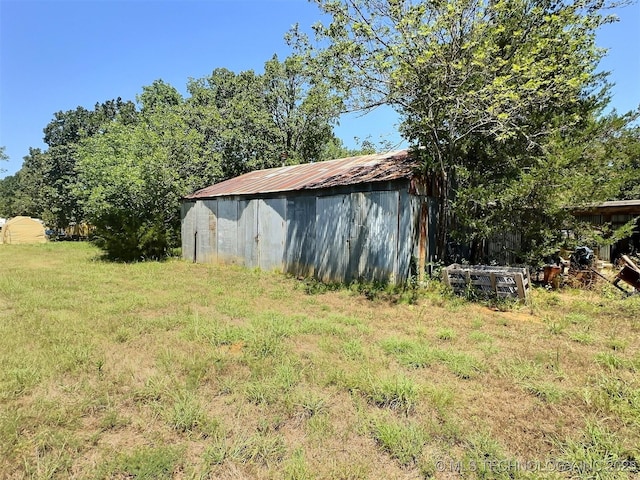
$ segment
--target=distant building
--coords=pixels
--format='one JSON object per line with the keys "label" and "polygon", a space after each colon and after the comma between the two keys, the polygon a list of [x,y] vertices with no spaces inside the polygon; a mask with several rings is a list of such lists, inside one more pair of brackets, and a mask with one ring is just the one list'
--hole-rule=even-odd
{"label": "distant building", "polygon": [[596,225],[600,225],[610,223],[613,228],[617,228],[625,224],[634,219],[637,219],[636,228],[632,236],[621,240],[611,245],[598,246],[598,257],[602,260],[609,262],[615,261],[620,255],[629,253],[637,255],[640,251],[640,199],[635,200],[609,201],[580,208],[573,211],[573,215],[578,219]]}
{"label": "distant building", "polygon": [[185,198],[182,207],[182,250],[184,258],[196,262],[228,262],[269,270],[278,270],[298,276],[313,276],[325,282],[346,282],[357,279],[398,283],[403,283],[414,273],[424,271],[426,264],[434,259],[437,203],[433,195],[434,186],[423,176],[417,173],[417,165],[407,150],[392,153],[370,155],[256,171],[204,188]]}

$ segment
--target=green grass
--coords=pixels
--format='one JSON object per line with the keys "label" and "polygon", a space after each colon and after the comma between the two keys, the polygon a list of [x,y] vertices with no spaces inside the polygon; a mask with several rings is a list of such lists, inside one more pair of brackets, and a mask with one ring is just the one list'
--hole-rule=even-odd
{"label": "green grass", "polygon": [[401,422],[396,420],[382,419],[377,419],[372,422],[371,429],[371,434],[382,449],[403,466],[407,467],[416,464],[422,453],[424,447],[428,440],[427,434],[421,426],[413,422]]}
{"label": "green grass", "polygon": [[108,477],[133,478],[143,480],[148,480],[169,479],[174,478],[174,474],[182,455],[180,449],[173,447],[161,446],[163,447],[146,447],[138,448],[129,453],[120,453],[112,460],[106,461],[101,467],[99,473],[95,478],[104,478]]}
{"label": "green grass", "polygon": [[[89,244],[60,242],[36,246],[0,246],[0,478],[195,478],[310,479],[447,478],[570,478],[568,474],[501,468],[527,462],[595,465],[638,461],[640,440],[640,345],[640,297],[624,299],[595,292],[533,290],[529,305],[502,308],[451,297],[432,279],[425,288],[399,289],[376,284],[329,285],[233,266],[197,265],[177,260],[129,264],[102,262],[99,251]],[[574,478],[632,478],[633,471],[576,471]]]}
{"label": "green grass", "polygon": [[560,459],[567,468],[573,478],[586,479],[596,478],[601,479],[619,479],[634,478],[631,476],[640,473],[640,453],[637,448],[629,451],[617,437],[604,426],[591,420],[586,426],[582,435],[576,438],[570,438],[560,445],[561,453]]}

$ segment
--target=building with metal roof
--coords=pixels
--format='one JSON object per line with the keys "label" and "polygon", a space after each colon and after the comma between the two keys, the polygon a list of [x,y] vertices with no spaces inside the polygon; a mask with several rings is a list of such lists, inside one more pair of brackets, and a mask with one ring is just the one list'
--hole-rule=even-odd
{"label": "building with metal roof", "polygon": [[414,271],[424,271],[425,264],[433,259],[437,204],[431,193],[433,186],[419,173],[417,164],[407,150],[369,155],[255,171],[202,189],[184,198],[182,209],[182,245],[183,257],[195,262],[219,262],[236,263],[268,270],[278,270],[299,276],[313,276],[323,281],[348,282],[356,279],[400,283],[405,282]]}
{"label": "building with metal roof", "polygon": [[609,262],[615,262],[622,254],[640,255],[640,199],[634,199],[630,200],[619,200],[602,202],[571,209],[573,214],[577,219],[596,225],[609,225],[614,229],[618,228],[633,220],[636,222],[636,227],[630,237],[620,239],[614,243],[609,245],[601,245],[596,247],[598,256],[602,260]]}

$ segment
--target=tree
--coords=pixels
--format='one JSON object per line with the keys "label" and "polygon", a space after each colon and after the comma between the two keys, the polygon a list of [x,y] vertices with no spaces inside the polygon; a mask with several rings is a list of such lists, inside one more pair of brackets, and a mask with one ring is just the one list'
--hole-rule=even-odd
{"label": "tree", "polygon": [[44,140],[50,147],[45,151],[31,148],[28,156],[24,157],[23,165],[17,176],[18,184],[12,208],[18,213],[42,218],[48,226],[64,229],[72,223],[81,223],[85,218],[76,194],[76,177],[77,145],[84,139],[101,133],[105,125],[118,119],[125,126],[136,122],[137,114],[134,103],[117,99],[95,104],[94,110],[88,110],[80,106],[73,110],[56,112],[53,119],[43,128]]}
{"label": "tree", "polygon": [[[0,179],[0,217],[8,217],[13,216],[13,200],[17,186],[16,176],[8,176],[3,179]],[[0,146],[0,161],[6,161],[9,157],[6,155],[4,146]],[[0,168],[0,173],[4,172],[4,170]]]}
{"label": "tree", "polygon": [[103,125],[101,134],[87,137],[79,143],[76,170],[78,177],[76,192],[89,222],[94,226],[101,246],[110,258],[128,261],[150,258],[158,259],[166,257],[172,248],[179,244],[180,220],[180,201],[182,197],[207,184],[220,174],[215,164],[210,164],[200,150],[204,142],[199,132],[187,124],[182,112],[183,100],[173,95],[166,95],[172,87],[155,82],[153,87],[142,89],[143,110],[136,124],[127,124],[117,121]]}
{"label": "tree", "polygon": [[331,92],[331,88],[321,76],[321,71],[308,68],[301,56],[290,56],[281,63],[275,54],[272,59],[265,63],[264,81],[266,106],[276,127],[277,145],[281,149],[280,156],[287,165],[322,160],[323,152],[328,144],[334,139],[332,125],[336,122],[341,109],[341,103],[338,97]]}
{"label": "tree", "polygon": [[[6,147],[4,146],[0,146],[0,161],[5,161],[9,159],[8,155],[6,155],[5,150]],[[5,170],[1,169],[0,168],[0,173],[1,173]]]}
{"label": "tree", "polygon": [[[502,0],[487,2],[479,0],[428,1],[406,0],[314,0],[331,18],[330,24],[314,26],[318,38],[329,44],[315,52],[315,59],[325,62],[327,74],[349,94],[351,108],[369,109],[385,103],[396,108],[402,119],[401,132],[412,144],[425,172],[438,178],[438,257],[444,260],[452,229],[458,238],[478,245],[523,217],[542,225],[558,208],[559,199],[569,205],[576,190],[547,189],[543,198],[538,187],[548,179],[545,172],[571,177],[575,173],[565,168],[585,168],[578,162],[564,162],[558,155],[564,142],[571,143],[588,123],[598,116],[608,99],[605,76],[595,71],[604,52],[595,45],[595,30],[613,19],[603,15],[604,2],[596,0],[558,2],[547,0]],[[523,243],[530,257],[545,253],[552,245],[535,241]]]}
{"label": "tree", "polygon": [[214,70],[210,76],[189,81],[187,89],[191,96],[186,103],[186,112],[189,124],[202,133],[206,141],[205,154],[221,166],[223,180],[257,169],[326,159],[325,152],[329,145],[336,141],[332,126],[336,121],[340,111],[338,100],[317,72],[313,71],[298,57],[289,57],[282,62],[275,56],[265,64],[265,73],[261,76],[252,71],[246,71],[238,74],[222,68]]}
{"label": "tree", "polygon": [[[79,182],[69,182],[87,219],[94,225],[108,256],[125,260],[165,257],[179,242],[181,197],[217,181],[239,175],[251,170],[320,159],[329,144],[336,144],[331,125],[338,113],[326,89],[293,59],[280,63],[275,56],[265,67],[264,76],[248,71],[237,74],[226,69],[215,69],[209,77],[189,81],[187,88],[190,96],[186,101],[175,88],[159,79],[144,88],[137,99],[141,106],[134,121],[125,122],[123,115],[105,115],[96,128],[78,129],[75,122],[50,128],[51,138],[77,139],[78,162],[73,166]],[[79,114],[83,122],[87,116],[82,110]],[[92,131],[90,135],[75,132]]]}
{"label": "tree", "polygon": [[0,217],[12,217],[18,215],[19,213],[14,206],[16,196],[19,186],[19,179],[18,174],[12,176],[8,176],[0,180]]}
{"label": "tree", "polygon": [[317,72],[312,72],[298,59],[290,58],[281,63],[275,56],[265,66],[264,76],[248,71],[237,74],[226,69],[215,69],[209,77],[189,81],[187,87],[190,97],[186,99],[172,86],[159,79],[144,87],[137,97],[140,107],[119,98],[95,105],[93,111],[81,107],[65,112],[58,112],[44,130],[44,138],[49,147],[46,151],[32,150],[18,176],[18,187],[12,207],[41,216],[50,226],[65,227],[70,223],[87,220],[94,226],[109,257],[125,260],[164,257],[179,243],[180,201],[183,196],[212,183],[257,169],[308,161],[318,161],[343,148],[331,129],[339,113],[336,100]]}
{"label": "tree", "polygon": [[[610,155],[623,158],[621,162],[623,166],[619,172],[622,184],[618,198],[623,200],[640,199],[640,125],[634,124],[628,128],[624,129],[621,134],[615,137],[607,145],[607,150]],[[635,116],[636,120],[640,115],[640,109]]]}
{"label": "tree", "polygon": [[278,164],[281,160],[276,148],[277,142],[277,135],[275,126],[266,107],[261,78],[252,71],[246,71],[238,74],[222,68],[214,70],[209,77],[189,81],[187,89],[191,96],[187,102],[188,123],[203,134],[205,141],[205,151],[208,157],[221,168],[222,179],[230,178],[260,168],[267,168]]}
{"label": "tree", "polygon": [[16,175],[18,185],[15,191],[12,203],[12,207],[15,214],[42,218],[46,221],[51,220],[48,218],[49,206],[47,200],[51,192],[46,179],[49,168],[50,159],[47,153],[38,148],[30,148],[28,155],[23,158],[23,163],[21,168]]}
{"label": "tree", "polygon": [[136,112],[135,105],[130,101],[124,101],[119,97],[114,100],[108,100],[102,103],[96,103],[92,112],[79,105],[75,110],[61,111],[55,113],[53,118],[43,130],[44,135],[43,140],[50,148],[58,146],[74,144],[85,138],[98,133],[103,125],[120,117],[122,122],[126,124],[135,123],[136,119]]}
{"label": "tree", "polygon": [[159,79],[153,82],[150,86],[143,86],[143,92],[137,97],[137,101],[142,105],[142,112],[147,113],[158,109],[162,110],[168,107],[174,107],[182,104],[184,101],[181,94],[172,86]]}

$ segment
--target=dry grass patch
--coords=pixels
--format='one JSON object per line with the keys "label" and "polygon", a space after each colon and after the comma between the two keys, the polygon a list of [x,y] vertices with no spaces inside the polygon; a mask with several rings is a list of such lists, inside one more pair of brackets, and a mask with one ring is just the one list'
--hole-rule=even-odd
{"label": "dry grass patch", "polygon": [[[279,275],[231,266],[196,265],[176,260],[159,263],[122,264],[102,262],[93,246],[77,243],[0,247],[0,337],[0,470],[6,478],[287,478],[294,479],[460,478],[633,478],[640,455],[640,343],[640,298],[621,299],[610,292],[534,291],[529,305],[479,305],[448,296],[437,282],[420,291],[375,290],[372,286],[327,288]],[[560,463],[575,469],[553,473],[533,466]]]}

